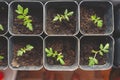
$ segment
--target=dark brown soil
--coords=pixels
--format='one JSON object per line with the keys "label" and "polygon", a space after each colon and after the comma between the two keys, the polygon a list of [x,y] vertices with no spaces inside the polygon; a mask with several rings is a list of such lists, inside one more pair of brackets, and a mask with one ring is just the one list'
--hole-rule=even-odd
{"label": "dark brown soil", "polygon": [[[46,43],[46,47],[48,48],[52,48],[54,51],[58,51],[60,53],[61,52],[63,54],[64,58],[63,60],[65,61],[65,66],[67,66],[71,65],[75,63],[75,59],[77,56],[76,57],[77,52],[76,54],[76,47],[77,49],[76,45],[77,43],[75,39],[73,38],[64,38],[66,37],[62,38],[53,38],[55,37],[47,39]],[[57,65],[61,64],[57,61],[56,62],[56,57],[55,59],[53,58],[47,58],[47,63],[51,65]]]}
{"label": "dark brown soil", "polygon": [[39,8],[39,11],[38,8],[39,7],[41,6],[38,6],[37,8],[33,6],[32,8],[31,6],[33,5],[30,6],[29,4],[30,7],[27,6],[22,6],[25,8],[29,8],[29,14],[27,15],[30,15],[32,20],[33,30],[34,31],[30,31],[27,27],[26,29],[26,26],[23,25],[23,20],[21,20],[17,19],[18,14],[15,12],[15,9],[18,7],[14,8],[13,12],[14,10],[13,14],[13,19],[14,17],[13,22],[12,32],[15,34],[38,34],[42,33],[43,29],[43,15],[42,11],[43,13],[42,8]]}
{"label": "dark brown soil", "polygon": [[[29,37],[25,37],[27,38],[19,38],[17,39],[16,37],[14,43],[13,41],[14,48],[13,46],[14,57],[13,55],[12,65],[13,67],[28,66],[38,66],[42,65],[42,61],[43,49],[43,44],[42,40],[41,40],[38,38],[30,37],[32,38]],[[32,51],[27,51],[27,52],[22,55],[24,56],[19,56],[18,58],[17,53],[17,51],[22,48],[26,46],[27,44],[31,44],[33,47],[34,45],[34,49],[30,50]]]}
{"label": "dark brown soil", "polygon": [[[76,11],[77,8],[71,6],[70,8],[66,8],[67,7],[62,8],[64,7],[61,8],[57,6],[55,7],[56,6],[52,7],[50,7],[52,6],[48,7],[47,12],[47,18],[46,22],[47,20],[46,25],[46,32],[49,34],[75,34],[77,25],[76,26],[77,20],[77,19],[76,16],[77,18]],[[65,10],[66,9],[68,9],[68,11],[74,11],[74,12],[73,16],[70,17],[70,21],[67,21],[65,20],[61,22],[57,21],[58,22],[52,22],[52,21],[55,15],[56,16],[58,14],[63,14]]]}
{"label": "dark brown soil", "polygon": [[[81,43],[80,46],[80,65],[88,65],[89,61],[89,57],[93,56],[91,57],[95,56],[93,55],[95,54],[91,53],[91,50],[99,50],[99,46],[101,43],[105,45],[107,43],[109,43],[108,39],[104,37],[83,37],[80,42]],[[97,55],[97,57],[95,58],[97,58],[99,63],[98,64],[98,65],[102,65],[106,63],[107,57],[107,56],[105,53],[103,56]]]}
{"label": "dark brown soil", "polygon": [[8,51],[7,53],[8,49],[7,47],[8,45],[7,40],[5,38],[1,37],[0,38],[0,43],[1,41],[0,46],[0,56],[3,56],[5,58],[2,60],[0,60],[0,66],[7,66],[8,62]]}
{"label": "dark brown soil", "polygon": [[7,25],[8,27],[8,6],[4,4],[0,3],[0,24],[3,26],[4,30],[5,31],[1,31],[0,29],[0,34],[3,34],[7,32],[7,27],[8,29]]}
{"label": "dark brown soil", "polygon": [[[103,7],[95,7],[85,6],[86,5],[80,7],[80,24],[81,30],[83,33],[90,34],[104,34],[106,30],[106,26],[104,22],[104,16],[106,9]],[[103,27],[102,28],[98,28],[93,22],[91,19],[91,16],[94,15],[95,15],[95,14],[103,20]]]}

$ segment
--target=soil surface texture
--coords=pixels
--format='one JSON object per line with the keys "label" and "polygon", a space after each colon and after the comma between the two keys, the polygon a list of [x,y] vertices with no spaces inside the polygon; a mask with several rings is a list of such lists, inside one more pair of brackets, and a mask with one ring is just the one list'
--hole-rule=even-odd
{"label": "soil surface texture", "polygon": [[7,40],[4,38],[0,37],[0,43],[1,41],[0,46],[0,56],[3,56],[5,58],[2,60],[0,60],[0,66],[7,66],[8,62],[8,51],[7,53],[8,50],[7,45],[8,47]]}
{"label": "soil surface texture", "polygon": [[7,32],[7,27],[8,29],[7,25],[8,27],[8,9],[7,5],[0,4],[0,23],[3,27],[4,30],[2,30],[4,31],[0,30],[0,34],[3,34]]}

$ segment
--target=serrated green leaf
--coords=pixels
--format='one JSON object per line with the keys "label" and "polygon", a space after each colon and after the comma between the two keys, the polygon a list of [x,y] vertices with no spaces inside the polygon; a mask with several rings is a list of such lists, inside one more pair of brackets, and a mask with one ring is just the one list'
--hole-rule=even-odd
{"label": "serrated green leaf", "polygon": [[104,47],[103,44],[100,44],[100,47],[99,47],[101,51]]}
{"label": "serrated green leaf", "polygon": [[2,25],[0,23],[0,30],[3,31],[4,29]]}
{"label": "serrated green leaf", "polygon": [[92,57],[89,59],[89,64],[87,65],[91,66],[94,66],[95,64],[95,63]]}
{"label": "serrated green leaf", "polygon": [[75,13],[72,11],[68,13],[67,16],[71,16]]}
{"label": "serrated green leaf", "polygon": [[95,64],[98,64],[98,60],[95,58],[93,59]]}
{"label": "serrated green leaf", "polygon": [[94,21],[96,19],[96,15],[92,15],[94,16],[91,16],[91,20]]}
{"label": "serrated green leaf", "polygon": [[51,57],[52,55],[53,54],[49,53],[48,52],[47,57]]}
{"label": "serrated green leaf", "polygon": [[4,58],[4,56],[0,56],[0,60],[3,60]]}
{"label": "serrated green leaf", "polygon": [[45,49],[45,52],[48,53],[49,53],[49,51],[46,47]]}
{"label": "serrated green leaf", "polygon": [[22,6],[18,4],[17,8],[20,13],[23,13],[23,7]]}
{"label": "serrated green leaf", "polygon": [[33,28],[31,23],[27,23],[27,28],[31,31],[33,31]]}
{"label": "serrated green leaf", "polygon": [[24,15],[27,15],[29,10],[28,9],[27,7],[24,11]]}
{"label": "serrated green leaf", "polygon": [[94,50],[93,50],[90,52],[97,54],[98,52]]}
{"label": "serrated green leaf", "polygon": [[68,11],[67,8],[64,13],[64,15],[67,15]]}
{"label": "serrated green leaf", "polygon": [[23,53],[27,53],[26,52],[25,48],[21,48],[21,50]]}
{"label": "serrated green leaf", "polygon": [[22,56],[24,52],[20,50],[17,51],[17,56]]}
{"label": "serrated green leaf", "polygon": [[105,49],[101,50],[105,53],[108,53],[110,51],[108,50],[103,50]]}
{"label": "serrated green leaf", "polygon": [[20,19],[24,19],[24,16],[22,15],[18,15],[17,18]]}
{"label": "serrated green leaf", "polygon": [[62,22],[62,18],[60,16],[59,21]]}
{"label": "serrated green leaf", "polygon": [[54,22],[58,20],[58,16],[56,16],[53,20]]}
{"label": "serrated green leaf", "polygon": [[23,26],[27,25],[27,21],[24,21],[23,25],[25,25]]}
{"label": "serrated green leaf", "polygon": [[105,49],[109,49],[109,45],[110,47],[109,43],[107,43],[104,48]]}
{"label": "serrated green leaf", "polygon": [[101,51],[98,53],[102,56],[103,56],[103,52]]}
{"label": "serrated green leaf", "polygon": [[104,21],[100,20],[97,22],[97,27],[101,28],[103,26],[103,22]]}
{"label": "serrated green leaf", "polygon": [[63,59],[60,59],[60,64],[62,65],[66,64],[65,63]]}
{"label": "serrated green leaf", "polygon": [[24,20],[26,21],[29,20],[30,16],[25,16]]}
{"label": "serrated green leaf", "polygon": [[69,20],[68,16],[65,16],[66,20],[69,21]]}
{"label": "serrated green leaf", "polygon": [[26,44],[26,49],[27,51],[31,51],[34,47],[32,45],[28,44],[27,46]]}
{"label": "serrated green leaf", "polygon": [[89,59],[93,59],[93,57],[89,57]]}
{"label": "serrated green leaf", "polygon": [[48,50],[52,53],[53,53],[53,49],[51,48]]}
{"label": "serrated green leaf", "polygon": [[18,14],[22,14],[20,11],[16,10],[14,11]]}

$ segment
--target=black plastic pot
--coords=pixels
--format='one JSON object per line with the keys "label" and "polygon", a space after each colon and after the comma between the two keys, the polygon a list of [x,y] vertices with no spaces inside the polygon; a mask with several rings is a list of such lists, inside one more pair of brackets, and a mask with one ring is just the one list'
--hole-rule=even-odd
{"label": "black plastic pot", "polygon": [[120,38],[116,38],[115,41],[116,42],[115,45],[115,50],[114,63],[115,68],[116,67],[120,67]]}
{"label": "black plastic pot", "polygon": [[117,1],[113,3],[115,4],[114,8],[114,13],[115,13],[114,17],[115,29],[115,36],[120,36],[120,1]]}
{"label": "black plastic pot", "polygon": [[[39,70],[43,67],[42,63],[43,65],[43,41],[41,37],[35,36],[28,36],[30,37],[26,36],[13,36],[15,37],[10,37],[9,40],[9,62],[8,60],[9,64],[9,67],[13,70]],[[21,56],[16,56],[19,49],[20,50],[21,48],[25,48],[26,44],[27,46],[28,44],[32,45],[34,48],[30,51],[26,51],[26,55],[25,53]],[[34,63],[29,63],[29,62],[33,62]],[[21,62],[22,60],[22,64]]]}
{"label": "black plastic pot", "polygon": [[111,72],[110,73],[110,78],[109,76],[110,79],[108,80],[120,80],[120,69],[118,68],[112,68]]}
{"label": "black plastic pot", "polygon": [[[108,36],[84,36],[80,38],[80,58],[79,56],[80,60],[80,68],[84,70],[103,70],[110,69],[113,65],[114,51],[114,39],[112,37]],[[109,51],[106,55],[105,53],[104,56],[100,57],[102,56],[96,56],[96,57],[98,60],[98,65],[90,66],[88,66],[89,61],[89,57],[93,57],[95,55],[91,55],[94,54],[90,52],[93,50],[99,50],[100,43],[101,44],[106,45],[104,44],[109,43],[110,46]],[[100,60],[104,58],[102,57],[106,57],[106,59],[102,60]],[[99,62],[101,61],[104,61],[104,63]],[[82,62],[83,60],[84,62],[85,63]],[[89,53],[91,54],[86,54]]]}
{"label": "black plastic pot", "polygon": [[[44,31],[47,35],[54,36],[58,36],[56,35],[62,36],[66,36],[75,35],[79,32],[78,21],[78,3],[75,1],[66,1],[68,0],[64,1],[59,1],[55,0],[57,1],[49,1],[45,3],[45,15],[44,19],[45,18]],[[69,21],[63,20],[62,22],[56,21],[58,22],[52,22],[53,18],[58,14],[64,14],[64,12],[67,8],[69,10],[67,11],[72,11],[74,12],[72,16],[70,18],[69,16]],[[62,27],[64,28],[59,28]],[[63,25],[64,23],[64,27]],[[71,26],[72,24],[72,28]],[[73,25],[74,24],[76,25]]]}
{"label": "black plastic pot", "polygon": [[[95,0],[90,0],[89,2],[88,0],[82,1],[80,2],[80,4],[79,4],[79,13],[80,13],[80,17],[79,18],[80,18],[80,31],[83,35],[111,35],[113,32],[114,31],[114,22],[113,22],[114,19],[113,16],[115,15],[113,14],[113,4],[110,1],[104,1],[102,0],[101,2],[100,0],[96,1]],[[85,16],[88,16],[91,17],[91,16],[96,14],[98,17],[103,17],[103,27],[106,27],[106,29],[102,30],[102,28],[97,28],[95,26],[93,27],[93,24],[96,25],[94,23],[92,24],[90,23],[87,24],[87,22],[85,22],[87,20],[89,21],[89,18],[88,19],[83,19],[82,14],[80,13],[82,9],[83,8],[85,10],[86,9],[86,10],[90,10],[88,12],[91,12],[87,15],[84,13],[83,15]],[[86,25],[90,26],[89,28],[85,26],[85,23]],[[93,27],[93,28],[90,28],[90,27]],[[97,29],[94,29],[94,27]],[[93,12],[93,10],[95,11]],[[102,12],[102,14],[100,14]],[[84,23],[82,21],[84,21]],[[90,30],[90,29],[92,29]],[[95,31],[93,32],[93,31]],[[84,7],[85,7],[85,8]],[[85,12],[85,11],[84,11]],[[97,14],[98,14],[98,15]],[[91,19],[91,18],[90,18]],[[102,32],[101,32],[102,31]],[[99,32],[99,33],[98,33]]]}
{"label": "black plastic pot", "polygon": [[[24,1],[20,0],[22,1],[12,1],[9,5],[9,33],[10,33],[15,36],[16,35],[22,36],[26,35],[30,36],[28,35],[34,35],[32,36],[37,35],[41,35],[43,32],[43,5],[41,1],[34,1],[30,0],[28,1]],[[29,17],[30,15],[31,17],[33,27],[33,31],[27,30],[29,29],[24,27],[27,27],[23,25],[23,20],[17,19],[18,14],[14,11],[17,9],[18,4],[22,6],[24,9],[27,8],[29,9],[28,13]]]}
{"label": "black plastic pot", "polygon": [[[44,58],[43,56],[43,62],[45,69],[53,71],[72,71],[78,68],[78,60],[79,62],[78,57],[79,56],[78,49],[78,45],[79,43],[77,38],[72,36],[67,37],[65,36],[63,37],[59,36],[57,37],[53,36],[49,36],[45,38],[44,41],[44,49],[47,48],[50,49],[48,48],[53,48],[53,51],[57,51],[58,53],[62,53],[64,57],[63,58],[64,62],[65,60],[65,65],[61,65],[58,61],[57,63],[55,62],[51,62],[50,59],[55,60],[54,58],[50,58],[46,56],[46,54],[45,49],[44,52],[44,56],[43,54]],[[66,52],[69,51],[71,52]],[[67,55],[68,54],[70,55]],[[70,62],[67,62],[68,61]]]}
{"label": "black plastic pot", "polygon": [[5,1],[0,1],[0,13],[1,11],[0,15],[1,19],[0,20],[0,24],[2,25],[4,30],[2,30],[4,31],[0,30],[0,35],[3,35],[7,33],[8,31],[8,3]]}

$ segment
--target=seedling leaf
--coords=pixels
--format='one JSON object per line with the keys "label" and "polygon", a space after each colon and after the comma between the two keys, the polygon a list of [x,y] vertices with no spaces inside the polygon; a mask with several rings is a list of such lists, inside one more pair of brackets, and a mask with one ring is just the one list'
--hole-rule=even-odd
{"label": "seedling leaf", "polygon": [[20,19],[24,19],[24,16],[22,15],[18,15],[17,18]]}
{"label": "seedling leaf", "polygon": [[27,7],[24,11],[24,15],[27,15],[28,13],[28,9]]}
{"label": "seedling leaf", "polygon": [[4,29],[2,25],[0,23],[0,30],[3,31]]}
{"label": "seedling leaf", "polygon": [[104,48],[105,49],[109,49],[109,43],[107,43]]}
{"label": "seedling leaf", "polygon": [[22,55],[28,51],[31,51],[34,47],[32,45],[28,44],[28,45],[25,46],[27,47],[22,48],[17,51],[17,56],[24,56]]}
{"label": "seedling leaf", "polygon": [[3,60],[4,58],[4,56],[0,56],[0,60]]}
{"label": "seedling leaf", "polygon": [[47,49],[46,47],[45,50],[45,51],[47,55],[45,56],[49,57],[56,58],[56,61],[59,61],[61,65],[64,65],[65,63],[63,59],[63,57],[62,53],[58,53],[57,51],[53,51],[53,49],[51,48]]}
{"label": "seedling leaf", "polygon": [[91,20],[92,20],[94,24],[96,24],[98,28],[101,28],[103,25],[103,20],[101,20],[101,18],[96,16],[96,14],[91,16]]}
{"label": "seedling leaf", "polygon": [[68,9],[65,9],[64,14],[58,14],[54,17],[52,21],[55,22],[57,21],[62,22],[64,20],[65,20],[69,21],[69,17],[73,15],[74,12],[73,11],[69,12],[68,13]]}
{"label": "seedling leaf", "polygon": [[17,8],[20,14],[24,13],[23,12],[23,7],[20,5],[18,5]]}

